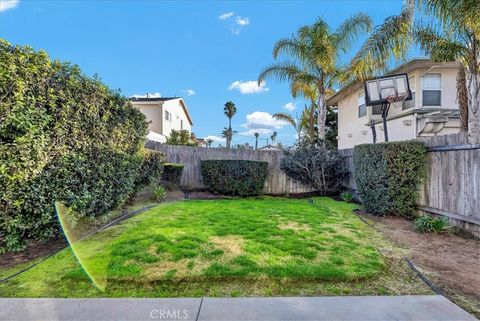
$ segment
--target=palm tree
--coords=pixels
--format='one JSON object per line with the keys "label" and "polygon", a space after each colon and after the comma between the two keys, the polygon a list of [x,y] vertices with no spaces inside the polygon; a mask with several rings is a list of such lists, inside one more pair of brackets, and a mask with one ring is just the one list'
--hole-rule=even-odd
{"label": "palm tree", "polygon": [[255,150],[259,149],[258,148],[258,145],[259,133],[257,132],[254,133],[255,139]]}
{"label": "palm tree", "polygon": [[[430,55],[433,61],[459,61],[462,65],[458,72],[457,81],[457,95],[463,127],[468,127],[469,142],[473,144],[480,144],[480,18],[480,2],[476,0],[408,0],[405,5],[400,15],[387,18],[382,25],[375,28],[375,32],[369,37],[355,58],[351,73],[358,78],[365,78],[380,70],[385,70],[392,57],[399,59],[404,58],[413,43],[418,43],[423,50]],[[415,9],[429,18],[428,22],[420,20],[413,24],[413,20]]]}
{"label": "palm tree", "polygon": [[272,145],[275,145],[276,138],[278,134],[276,131],[274,131],[271,136],[272,137],[270,137],[272,141]]}
{"label": "palm tree", "polygon": [[235,131],[230,128],[228,128],[224,127],[224,128],[221,134],[222,134],[222,138],[225,138],[227,143],[227,148],[230,148],[230,145],[233,137],[234,136],[232,135],[237,133],[237,131]]}
{"label": "palm tree", "polygon": [[207,147],[209,147],[209,149],[214,141],[213,139],[209,138],[207,139],[206,140]]}
{"label": "palm tree", "polygon": [[234,103],[230,101],[229,101],[225,103],[224,108],[224,113],[227,117],[229,120],[228,133],[228,137],[227,135],[226,140],[227,148],[230,148],[231,144],[233,131],[232,130],[231,124],[231,120],[234,116],[236,113],[236,107]]}
{"label": "palm tree", "polygon": [[370,17],[361,13],[353,16],[342,23],[336,30],[332,31],[326,21],[320,18],[312,25],[300,28],[295,35],[290,38],[280,40],[274,45],[273,54],[275,60],[282,54],[286,54],[288,58],[286,62],[276,63],[264,69],[258,77],[258,84],[262,83],[268,78],[274,78],[280,81],[287,81],[300,87],[312,87],[316,93],[316,99],[318,135],[321,140],[325,139],[326,103],[326,92],[341,78],[342,70],[339,66],[339,58],[341,54],[347,52],[360,34],[370,31],[372,23]]}

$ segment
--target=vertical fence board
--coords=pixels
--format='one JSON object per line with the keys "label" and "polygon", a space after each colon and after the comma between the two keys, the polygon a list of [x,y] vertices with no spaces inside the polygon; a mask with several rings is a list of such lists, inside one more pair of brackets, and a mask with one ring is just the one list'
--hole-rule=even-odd
{"label": "vertical fence board", "polygon": [[[467,133],[458,133],[433,137],[424,137],[419,139],[428,147],[433,149],[427,152],[426,159],[426,175],[425,180],[421,187],[417,204],[418,209],[422,212],[449,217],[453,223],[471,232],[475,235],[480,236],[480,147],[474,146],[469,149],[457,149],[453,147],[467,144]],[[344,186],[356,191],[353,162],[353,149],[339,150],[340,154],[345,157],[345,164],[350,173],[350,177],[344,181]],[[445,150],[434,150],[438,146],[445,147]]]}
{"label": "vertical fence board", "polygon": [[229,159],[258,160],[268,162],[269,168],[264,188],[264,193],[273,195],[298,194],[314,192],[314,189],[300,182],[289,179],[280,167],[283,155],[283,151],[264,151],[260,150],[256,151],[233,149],[219,148],[212,148],[181,146],[176,146],[157,143],[149,140],[146,145],[147,148],[163,152],[167,155],[167,162],[184,163],[184,169],[180,183],[183,188],[192,190],[205,188],[202,182],[200,167],[200,160]]}

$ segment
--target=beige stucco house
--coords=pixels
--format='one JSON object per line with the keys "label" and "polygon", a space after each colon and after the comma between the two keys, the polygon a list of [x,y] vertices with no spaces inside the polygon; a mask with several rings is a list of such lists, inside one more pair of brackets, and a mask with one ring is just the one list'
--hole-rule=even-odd
{"label": "beige stucco house", "polygon": [[130,100],[133,106],[139,109],[146,117],[149,124],[149,130],[148,139],[164,143],[169,136],[172,130],[187,130],[191,133],[192,129],[193,123],[187,107],[183,99],[179,97],[159,97],[151,98],[147,97],[145,98],[131,98]]}
{"label": "beige stucco house", "polygon": [[[430,136],[457,133],[460,129],[460,120],[458,106],[456,100],[456,78],[459,65],[457,62],[437,63],[425,58],[411,60],[390,71],[385,75],[404,73],[408,74],[413,99],[409,101],[393,103],[390,108],[387,120],[387,125],[389,141],[395,141],[412,139],[422,136]],[[380,106],[365,106],[364,83],[359,81],[346,86],[332,96],[327,101],[328,106],[338,106],[338,149],[351,148],[359,144],[374,142],[370,125],[372,120],[376,129],[377,142],[384,142],[384,137]]]}

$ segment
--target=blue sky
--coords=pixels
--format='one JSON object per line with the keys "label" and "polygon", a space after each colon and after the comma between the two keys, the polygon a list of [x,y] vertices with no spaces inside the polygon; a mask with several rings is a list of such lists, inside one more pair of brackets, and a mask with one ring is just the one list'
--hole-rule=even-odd
{"label": "blue sky", "polygon": [[[358,12],[368,13],[377,25],[386,17],[399,12],[402,4],[401,0],[383,1],[274,1],[210,2],[196,1],[176,2],[146,1],[38,1],[2,1],[0,16],[0,36],[13,44],[29,45],[36,49],[43,49],[53,58],[78,64],[87,75],[99,74],[103,81],[112,88],[119,88],[127,96],[149,93],[159,93],[163,96],[179,96],[184,97],[194,122],[193,130],[198,137],[219,136],[228,121],[223,114],[223,104],[230,99],[235,103],[238,111],[233,121],[233,127],[239,134],[234,139],[234,143],[254,143],[253,132],[259,131],[262,145],[273,130],[278,131],[278,141],[289,144],[295,140],[294,132],[290,127],[271,119],[270,114],[281,111],[295,113],[303,109],[303,101],[291,99],[287,85],[270,80],[261,88],[254,83],[261,69],[273,62],[272,53],[273,44],[279,39],[291,36],[300,26],[313,23],[318,16],[323,17],[334,28],[351,15]],[[285,106],[292,108],[296,106],[296,110],[287,110]]]}

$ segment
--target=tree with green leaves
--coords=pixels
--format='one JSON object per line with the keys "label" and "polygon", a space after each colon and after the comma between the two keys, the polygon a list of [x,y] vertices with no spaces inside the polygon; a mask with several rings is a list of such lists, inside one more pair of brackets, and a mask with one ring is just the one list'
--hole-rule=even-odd
{"label": "tree with green leaves", "polygon": [[259,133],[257,132],[254,133],[255,139],[255,150],[259,149],[258,148],[258,145]]}
{"label": "tree with green leaves", "polygon": [[294,129],[296,133],[297,137],[297,139],[300,139],[302,128],[301,122],[297,119],[293,118],[293,116],[287,113],[283,113],[282,112],[278,113],[275,113],[272,117],[277,120],[283,121],[291,125]]}
{"label": "tree with green leaves", "polygon": [[[349,50],[359,36],[371,30],[372,22],[368,15],[359,13],[344,21],[337,29],[332,31],[326,21],[319,17],[313,25],[301,27],[293,37],[280,40],[274,45],[273,54],[274,60],[278,59],[280,55],[284,54],[289,58],[284,62],[278,62],[262,70],[258,78],[258,84],[262,83],[268,78],[273,78],[282,81],[289,81],[293,87],[304,88],[312,88],[316,95],[318,138],[322,140],[325,139],[326,131],[325,123],[327,114],[326,101],[326,94],[342,77],[344,69],[340,65],[340,56]],[[298,90],[299,94],[304,92]]]}
{"label": "tree with green leaves", "polygon": [[193,134],[192,134],[187,130],[172,130],[169,137],[167,139],[165,144],[172,145],[195,146],[197,145],[195,142]]}
{"label": "tree with green leaves", "polygon": [[226,138],[227,149],[231,147],[231,142],[233,137],[233,133],[231,125],[231,120],[234,116],[235,115],[237,110],[235,105],[233,102],[229,101],[225,103],[224,108],[224,114],[225,114],[229,121],[228,130]]}

